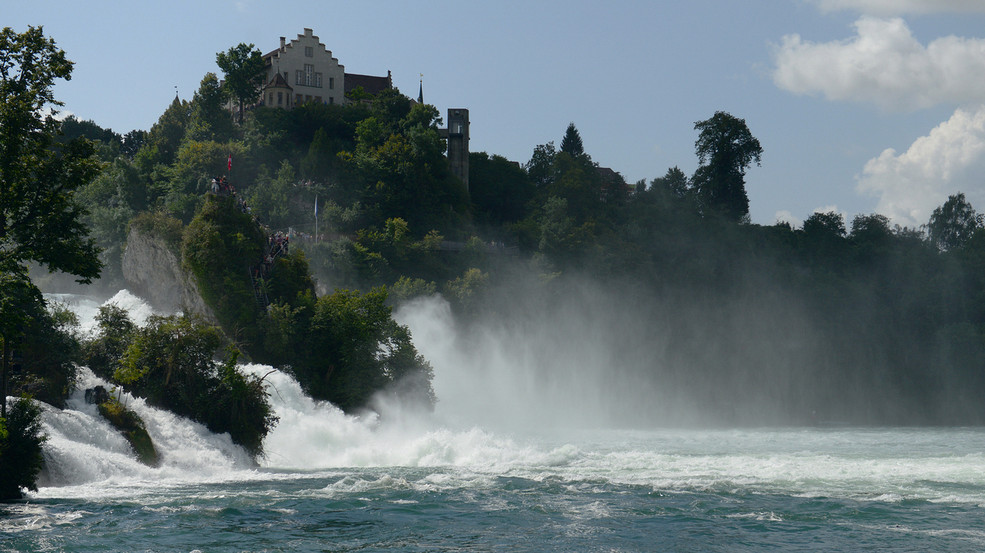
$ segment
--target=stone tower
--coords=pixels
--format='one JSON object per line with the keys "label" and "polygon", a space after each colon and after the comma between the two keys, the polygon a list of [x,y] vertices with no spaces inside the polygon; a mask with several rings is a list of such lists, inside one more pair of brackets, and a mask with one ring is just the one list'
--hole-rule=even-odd
{"label": "stone tower", "polygon": [[461,108],[450,108],[448,112],[447,147],[447,155],[451,172],[462,181],[468,192],[469,188],[469,113],[467,109]]}

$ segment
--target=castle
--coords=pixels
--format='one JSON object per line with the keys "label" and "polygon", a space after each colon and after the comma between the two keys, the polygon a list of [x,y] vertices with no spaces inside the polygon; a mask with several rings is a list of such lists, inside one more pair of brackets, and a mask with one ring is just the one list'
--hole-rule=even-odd
{"label": "castle", "polygon": [[[288,43],[285,37],[280,37],[280,47],[263,56],[266,66],[266,75],[260,105],[285,109],[291,109],[306,103],[345,104],[360,100],[351,100],[348,93],[361,88],[364,93],[375,95],[384,90],[392,88],[392,77],[389,70],[386,76],[380,76],[346,73],[344,68],[313,32],[309,27]],[[469,120],[467,108],[448,109],[448,129],[441,129],[442,136],[447,139],[447,155],[452,173],[460,179],[468,191],[469,153]],[[417,101],[424,101],[421,95]]]}

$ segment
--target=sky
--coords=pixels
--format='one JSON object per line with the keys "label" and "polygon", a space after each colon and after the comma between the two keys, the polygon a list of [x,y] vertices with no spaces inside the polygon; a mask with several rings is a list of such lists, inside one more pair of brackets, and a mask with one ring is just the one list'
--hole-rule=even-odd
{"label": "sky", "polygon": [[395,86],[415,99],[423,79],[424,99],[445,114],[450,107],[470,110],[471,149],[526,163],[537,145],[560,141],[568,124],[574,122],[593,161],[620,172],[629,182],[660,177],[675,165],[691,175],[697,166],[694,124],[722,110],[743,119],[763,148],[762,163],[745,174],[752,221],[763,225],[785,220],[797,226],[815,211],[842,212],[848,225],[856,214],[881,213],[901,226],[921,226],[948,196],[962,191],[977,210],[985,212],[985,0],[752,0],[470,1],[299,1],[213,0],[156,2],[0,0],[0,24],[20,31],[39,24],[76,65],[71,80],[56,83],[54,96],[64,103],[63,111],[121,133],[151,127],[176,95],[189,100],[208,71],[220,75],[214,55],[240,43],[252,43],[265,54],[310,27],[348,72],[381,75],[391,70]]}

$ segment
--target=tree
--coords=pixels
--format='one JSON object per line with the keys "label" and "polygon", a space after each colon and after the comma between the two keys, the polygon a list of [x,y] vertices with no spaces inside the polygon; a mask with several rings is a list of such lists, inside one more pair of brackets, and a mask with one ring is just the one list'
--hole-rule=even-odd
{"label": "tree", "polygon": [[[6,356],[9,343],[21,333],[24,326],[13,322],[28,315],[27,309],[35,307],[38,292],[26,277],[26,264],[30,261],[77,276],[80,283],[89,283],[100,274],[101,265],[95,241],[89,237],[83,218],[85,210],[77,201],[74,191],[94,178],[99,170],[92,143],[82,138],[60,145],[54,140],[60,125],[51,115],[54,107],[62,105],[53,96],[51,89],[56,79],[70,79],[73,64],[51,39],[45,37],[41,27],[30,27],[21,35],[6,26],[0,33],[0,274],[5,275],[0,295],[4,300],[5,318],[12,318],[0,327],[4,355],[0,362],[0,397],[6,397]],[[10,297],[24,300],[7,302]]]}
{"label": "tree", "polygon": [[259,50],[252,44],[241,43],[225,52],[216,53],[216,62],[225,75],[225,88],[230,97],[236,99],[239,105],[239,122],[242,123],[243,117],[244,105],[255,103],[260,95],[266,71],[265,63]]}
{"label": "tree", "polygon": [[763,150],[759,142],[750,132],[744,120],[719,110],[711,119],[696,122],[694,129],[700,131],[695,146],[700,165],[694,176],[694,184],[703,208],[706,212],[717,212],[732,220],[739,221],[747,217],[749,212],[749,203],[744,184],[745,171],[752,162],[760,163]]}
{"label": "tree", "polygon": [[14,404],[9,418],[0,418],[0,472],[3,476],[0,480],[0,500],[18,499],[22,498],[21,487],[37,491],[36,479],[43,465],[42,445],[47,438],[43,431],[41,420],[41,407],[28,399],[22,398]]}
{"label": "tree", "polygon": [[385,391],[420,401],[427,407],[433,406],[434,396],[431,386],[432,368],[414,348],[408,329],[396,323],[391,316],[391,308],[386,304],[387,294],[385,288],[375,288],[365,294],[343,290],[318,298],[311,321],[310,334],[306,342],[317,345],[309,353],[309,359],[294,366],[294,373],[313,397],[327,400],[349,413],[366,405],[375,393]]}
{"label": "tree", "polygon": [[557,155],[553,141],[544,144],[536,146],[530,160],[525,166],[531,181],[537,189],[544,191],[552,185],[556,177],[554,166],[555,159]]}
{"label": "tree", "polygon": [[806,234],[816,236],[832,236],[841,238],[845,236],[846,230],[843,216],[836,212],[832,211],[830,212],[816,212],[806,219],[803,225],[803,229]]}
{"label": "tree", "polygon": [[45,109],[62,104],[54,99],[50,89],[56,78],[70,79],[72,63],[66,59],[64,51],[56,49],[54,41],[43,36],[41,28],[30,27],[24,34],[16,34],[9,27],[0,31],[0,263],[35,261],[53,270],[68,272],[79,277],[80,282],[88,283],[99,274],[98,251],[82,221],[83,209],[74,199],[74,190],[90,181],[100,171],[90,142],[83,140],[72,141],[59,148],[53,143],[60,124],[51,117],[44,115]]}
{"label": "tree", "polygon": [[526,172],[518,165],[499,155],[490,156],[484,152],[471,152],[470,157],[470,193],[474,208],[474,214],[478,222],[497,224],[504,224],[521,220],[525,214],[526,205],[533,196],[534,190]]}
{"label": "tree", "polygon": [[944,204],[934,210],[927,226],[930,241],[941,251],[945,251],[960,248],[974,233],[977,229],[983,227],[983,216],[977,213],[970,203],[966,201],[964,194],[960,193],[950,196]]}
{"label": "tree", "polygon": [[649,191],[653,194],[669,194],[674,197],[680,198],[684,198],[689,194],[688,181],[687,176],[679,167],[675,166],[668,169],[667,173],[662,177],[656,178],[651,181]]}
{"label": "tree", "polygon": [[564,152],[576,157],[584,154],[583,142],[578,131],[572,121],[567,128],[560,146],[560,151]]}
{"label": "tree", "polygon": [[185,140],[202,141],[224,141],[232,135],[232,122],[227,111],[224,106],[224,95],[216,75],[212,72],[206,74],[201,82],[199,90],[195,93],[191,105],[191,114],[185,134]]}

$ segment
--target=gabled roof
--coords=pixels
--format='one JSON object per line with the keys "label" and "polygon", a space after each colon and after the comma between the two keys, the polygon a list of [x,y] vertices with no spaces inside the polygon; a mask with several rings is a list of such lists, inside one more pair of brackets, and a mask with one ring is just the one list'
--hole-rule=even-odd
{"label": "gabled roof", "polygon": [[281,73],[277,72],[271,81],[267,84],[265,88],[285,88],[289,90],[293,90]]}

